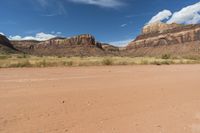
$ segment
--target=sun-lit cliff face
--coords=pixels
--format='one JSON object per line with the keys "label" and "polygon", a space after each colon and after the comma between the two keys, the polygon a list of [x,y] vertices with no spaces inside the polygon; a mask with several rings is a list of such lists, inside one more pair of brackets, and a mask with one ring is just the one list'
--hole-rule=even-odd
{"label": "sun-lit cliff face", "polygon": [[97,45],[96,42],[95,38],[91,35],[87,34],[82,34],[84,35],[80,35],[68,38],[57,37],[44,41],[29,40],[15,41],[11,41],[12,44],[18,49],[25,52],[25,53],[37,55],[50,55],[57,56],[55,55],[70,56],[77,56],[88,55],[103,54],[103,51],[100,44]]}
{"label": "sun-lit cliff face", "polygon": [[129,54],[138,55],[142,55],[140,56],[147,55],[154,55],[166,53],[175,54],[180,54],[178,55],[185,54],[200,54],[200,24],[193,25],[189,25],[169,24],[159,23],[155,23],[145,26],[143,29],[141,35],[137,36],[136,39],[129,44],[126,49],[129,51]]}
{"label": "sun-lit cliff face", "polygon": [[156,22],[156,23],[149,24],[143,27],[142,32],[142,34],[157,33],[161,33],[168,30],[176,28],[182,26],[180,25],[175,23],[171,24],[168,24],[160,22]]}
{"label": "sun-lit cliff face", "polygon": [[109,45],[106,48],[103,43],[99,42],[96,41],[95,37],[89,34],[82,34],[84,35],[79,35],[67,38],[57,37],[45,41],[27,40],[16,41],[12,40],[11,42],[16,48],[24,52],[29,54],[40,55],[50,55],[55,56],[59,55],[64,56],[94,56],[113,55],[118,55],[120,50],[114,49],[114,47]]}
{"label": "sun-lit cliff face", "polygon": [[156,23],[144,26],[140,35],[136,37],[136,39],[131,42],[127,47],[121,48],[115,47],[108,44],[100,43],[102,42],[97,42],[94,36],[88,34],[78,35],[73,37],[67,38],[57,37],[44,41],[28,40],[14,41],[10,41],[4,36],[0,35],[0,51],[18,50],[25,53],[30,54],[37,55],[60,56],[104,56],[111,55],[120,56],[124,55],[129,56],[149,56],[160,55],[168,53],[174,55],[187,55],[185,54],[194,55],[200,55],[200,24],[190,25],[183,25],[172,23],[174,24]]}
{"label": "sun-lit cliff face", "polygon": [[192,25],[187,25],[169,24],[159,23],[155,23],[144,27],[142,31],[141,35],[137,36],[137,38],[128,45],[130,46],[137,47],[144,47],[142,46],[148,47],[162,45],[178,44],[182,44],[187,42],[200,41],[200,24]]}

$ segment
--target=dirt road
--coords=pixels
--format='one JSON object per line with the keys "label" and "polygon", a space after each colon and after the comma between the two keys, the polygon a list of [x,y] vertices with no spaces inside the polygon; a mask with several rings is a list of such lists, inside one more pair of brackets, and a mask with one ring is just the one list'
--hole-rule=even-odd
{"label": "dirt road", "polygon": [[12,69],[0,69],[0,133],[200,133],[200,65],[172,65],[168,66],[122,66],[100,67],[54,68],[34,68]]}

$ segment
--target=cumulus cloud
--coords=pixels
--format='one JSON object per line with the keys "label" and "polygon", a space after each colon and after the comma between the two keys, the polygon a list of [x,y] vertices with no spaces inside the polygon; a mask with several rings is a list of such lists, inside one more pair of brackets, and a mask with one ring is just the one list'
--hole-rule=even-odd
{"label": "cumulus cloud", "polygon": [[172,12],[168,10],[164,10],[160,12],[156,15],[153,17],[152,18],[148,23],[149,24],[156,22],[162,21],[166,20],[166,23],[171,24],[171,23],[186,24],[195,24],[200,23],[200,2],[199,2],[197,3],[196,3],[192,5],[187,6],[178,11],[177,11],[173,13],[170,13]]}
{"label": "cumulus cloud", "polygon": [[200,2],[197,3],[193,5],[188,6],[183,8],[179,11],[175,12],[172,16],[167,22],[167,23],[171,23],[176,22],[174,23],[189,24],[195,24],[200,22]]}
{"label": "cumulus cloud", "polygon": [[124,3],[123,3],[119,0],[67,0],[72,2],[86,4],[99,6],[102,7],[113,8],[118,7],[124,5]]}
{"label": "cumulus cloud", "polygon": [[160,12],[154,16],[152,18],[148,23],[149,24],[157,22],[160,22],[164,20],[169,19],[169,18],[172,14],[171,11],[167,10],[164,10]]}
{"label": "cumulus cloud", "polygon": [[12,40],[32,40],[43,41],[48,40],[55,37],[57,36],[52,34],[47,34],[42,32],[40,33],[38,33],[34,36],[29,36],[23,37],[18,35],[14,36],[9,36],[9,39]]}
{"label": "cumulus cloud", "polygon": [[0,35],[6,35],[4,33],[0,32]]}

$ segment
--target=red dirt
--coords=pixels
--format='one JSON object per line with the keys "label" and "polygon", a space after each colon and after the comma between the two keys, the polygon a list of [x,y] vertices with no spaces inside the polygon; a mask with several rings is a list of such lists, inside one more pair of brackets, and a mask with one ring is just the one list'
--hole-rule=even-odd
{"label": "red dirt", "polygon": [[0,132],[3,133],[89,133],[200,133],[200,65],[171,65],[169,66],[122,66],[100,67],[55,68],[34,68],[12,69],[0,69]]}

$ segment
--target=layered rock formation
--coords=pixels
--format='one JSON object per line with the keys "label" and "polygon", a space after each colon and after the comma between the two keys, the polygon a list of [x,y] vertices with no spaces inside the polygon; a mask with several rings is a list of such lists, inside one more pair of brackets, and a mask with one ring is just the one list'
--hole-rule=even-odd
{"label": "layered rock formation", "polygon": [[142,34],[146,34],[157,33],[162,33],[168,30],[175,29],[173,28],[181,27],[181,25],[175,23],[171,24],[166,24],[161,22],[157,22],[155,23],[154,23],[144,26],[142,30]]}
{"label": "layered rock formation", "polygon": [[177,55],[196,55],[200,54],[200,24],[194,25],[187,25],[169,24],[159,23],[155,23],[144,27],[142,31],[142,34],[140,35],[126,47],[128,54],[139,56],[150,55],[170,54]]}
{"label": "layered rock formation", "polygon": [[141,35],[140,35],[126,47],[122,48],[115,47],[108,44],[97,42],[93,36],[88,34],[81,35],[68,38],[64,38],[58,37],[45,41],[26,40],[22,41],[10,41],[4,36],[0,35],[0,52],[5,51],[3,52],[14,51],[20,51],[28,54],[50,56],[103,56],[107,55],[122,56],[122,55],[127,56],[154,56],[166,54],[186,56],[185,55],[196,55],[200,56],[200,24],[194,25],[164,24],[166,23],[153,23],[155,24],[148,25],[143,28]]}
{"label": "layered rock formation", "polygon": [[50,55],[63,56],[98,56],[112,54],[112,52],[107,52],[107,50],[103,49],[102,44],[103,43],[98,42],[97,43],[95,39],[92,35],[86,34],[82,35],[76,36],[69,38],[61,38],[57,37],[46,41],[36,41],[32,40],[20,41],[11,41],[12,44],[18,49],[26,53],[36,55],[47,55],[52,56]]}
{"label": "layered rock formation", "polygon": [[106,43],[100,43],[102,47],[102,48],[105,52],[106,53],[110,55],[118,56],[121,55],[121,51],[120,51],[119,47],[114,46]]}

